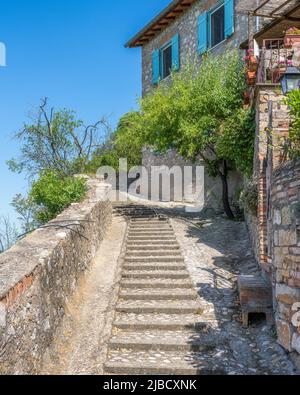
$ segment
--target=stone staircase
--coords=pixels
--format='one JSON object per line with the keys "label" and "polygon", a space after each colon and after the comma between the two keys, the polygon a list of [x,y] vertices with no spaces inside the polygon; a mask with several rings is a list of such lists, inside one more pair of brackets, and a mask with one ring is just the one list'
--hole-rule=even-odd
{"label": "stone staircase", "polygon": [[205,322],[201,322],[202,311],[200,300],[193,286],[171,224],[167,218],[158,216],[150,208],[139,206],[122,207],[122,213],[128,216],[129,220],[119,299],[116,310],[112,333],[108,346],[108,354],[104,369],[106,374],[133,375],[161,374],[166,375],[215,374],[214,368],[209,361],[209,356],[215,349],[218,342],[210,332]]}

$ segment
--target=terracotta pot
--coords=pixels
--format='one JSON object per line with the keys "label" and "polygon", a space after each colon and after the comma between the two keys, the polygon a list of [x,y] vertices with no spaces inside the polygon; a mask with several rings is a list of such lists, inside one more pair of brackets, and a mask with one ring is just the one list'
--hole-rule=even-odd
{"label": "terracotta pot", "polygon": [[300,34],[291,35],[293,34],[289,35],[287,35],[284,37],[284,41],[285,47],[289,48],[294,46],[295,45],[300,45]]}
{"label": "terracotta pot", "polygon": [[247,74],[247,82],[249,86],[251,86],[255,85],[256,79],[256,72],[254,71],[248,71]]}

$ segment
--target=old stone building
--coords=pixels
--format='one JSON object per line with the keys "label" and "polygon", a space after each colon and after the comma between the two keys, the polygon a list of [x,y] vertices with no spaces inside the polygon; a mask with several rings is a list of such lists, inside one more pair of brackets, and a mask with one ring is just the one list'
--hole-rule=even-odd
{"label": "old stone building", "polygon": [[[279,343],[289,351],[296,350],[300,352],[300,333],[293,323],[295,304],[300,302],[299,285],[299,222],[296,215],[299,198],[299,179],[298,164],[290,163],[283,165],[282,152],[276,148],[288,134],[290,121],[287,107],[283,102],[284,97],[280,88],[279,80],[283,63],[286,67],[291,62],[296,66],[300,65],[300,48],[295,45],[287,50],[284,37],[286,30],[290,27],[300,25],[299,1],[293,0],[288,1],[278,0],[261,1],[227,0],[219,2],[212,0],[207,1],[195,0],[175,0],[133,38],[126,45],[131,48],[142,47],[142,87],[144,96],[158,84],[169,77],[171,69],[180,70],[191,58],[200,64],[203,52],[218,53],[231,48],[251,49],[259,64],[255,79],[255,85],[250,88],[250,101],[256,107],[257,125],[254,171],[254,177],[259,187],[258,215],[248,218],[248,224],[253,243],[254,252],[262,270],[263,275],[272,285],[275,314]],[[173,164],[177,154],[170,152],[167,157],[152,155],[150,151],[145,151],[144,164],[149,167],[158,163]],[[217,182],[206,178],[206,184]]]}
{"label": "old stone building", "polygon": [[[263,277],[269,280],[272,287],[275,318],[279,343],[287,350],[300,352],[300,326],[295,324],[300,298],[299,267],[300,261],[299,242],[299,220],[298,210],[300,194],[299,162],[289,161],[284,148],[284,144],[289,135],[290,119],[288,108],[284,101],[285,97],[281,88],[280,79],[289,66],[300,67],[300,45],[298,40],[293,41],[286,34],[287,30],[292,27],[300,28],[300,7],[299,2],[275,2],[269,1],[257,11],[262,14],[279,15],[273,21],[253,35],[253,42],[256,47],[255,56],[258,60],[258,66],[255,83],[250,87],[250,95],[252,102],[256,109],[256,136],[254,170],[254,178],[258,186],[258,214],[248,219],[250,232],[252,237],[255,254],[262,270]],[[241,46],[248,49],[248,41]]]}
{"label": "old stone building", "polygon": [[132,39],[126,45],[131,48],[136,47],[142,47],[142,69],[143,95],[160,81],[168,77],[172,67],[176,70],[181,69],[191,58],[199,63],[204,52],[210,51],[217,53],[228,48],[238,48],[240,43],[247,38],[248,30],[248,16],[245,10],[249,8],[249,1],[243,0],[226,0],[222,1],[212,0],[205,1],[201,0],[175,0]]}
{"label": "old stone building", "polygon": [[[246,11],[249,5],[249,1],[241,0],[227,0],[221,1],[211,0],[207,1],[199,0],[175,0],[132,39],[125,45],[131,48],[142,47],[142,94],[146,94],[154,88],[162,81],[168,79],[172,69],[179,71],[191,60],[200,64],[203,54],[207,52],[218,53],[231,48],[239,48],[240,43],[247,39],[248,29],[248,15]],[[176,152],[171,151],[164,157],[150,150],[145,150],[143,164],[147,168],[161,164],[171,167],[176,164],[182,167],[192,165],[179,158]],[[222,207],[220,192],[222,188],[221,181],[211,178],[205,173],[205,206],[209,208],[218,209]],[[242,177],[235,173],[231,175],[230,190],[230,200],[234,201],[236,189],[242,184]],[[200,160],[198,165],[204,165]]]}

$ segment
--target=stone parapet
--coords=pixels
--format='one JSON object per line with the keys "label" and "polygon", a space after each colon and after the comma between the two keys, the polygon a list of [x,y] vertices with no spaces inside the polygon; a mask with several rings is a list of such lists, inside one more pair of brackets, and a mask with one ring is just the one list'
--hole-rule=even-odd
{"label": "stone parapet", "polygon": [[45,227],[35,231],[20,241],[8,251],[0,255],[0,374],[36,374],[40,369],[43,355],[51,343],[65,313],[66,302],[73,292],[79,279],[88,268],[104,236],[106,230],[111,220],[112,206],[109,197],[111,187],[96,180],[88,180],[89,191],[85,200],[80,203],[73,204],[54,220],[48,223]]}

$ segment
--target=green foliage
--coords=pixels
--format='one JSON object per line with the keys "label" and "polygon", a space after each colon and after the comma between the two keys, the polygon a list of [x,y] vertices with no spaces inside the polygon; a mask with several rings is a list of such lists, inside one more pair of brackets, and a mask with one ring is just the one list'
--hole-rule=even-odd
{"label": "green foliage", "polygon": [[21,224],[21,228],[24,233],[30,232],[36,228],[39,224],[37,220],[36,221],[36,217],[38,210],[38,206],[34,203],[33,199],[29,197],[25,197],[18,193],[13,199],[11,204],[13,208],[14,208],[18,215],[18,219]]}
{"label": "green foliage", "polygon": [[258,208],[258,185],[254,181],[250,181],[245,187],[242,191],[240,195],[239,202],[242,208],[247,212],[254,216],[257,216]]}
{"label": "green foliage", "polygon": [[235,164],[236,168],[248,177],[251,176],[253,168],[254,140],[255,130],[255,112],[252,110],[238,109],[236,113],[225,122],[223,129],[216,144],[216,151],[219,157],[226,158]]}
{"label": "green foliage", "polygon": [[72,203],[81,201],[85,195],[87,189],[85,180],[80,178],[66,177],[62,177],[56,173],[50,170],[48,170],[41,174],[40,179],[33,183],[29,196],[29,197],[38,207],[36,214],[36,219],[41,223],[45,223],[54,218]]}
{"label": "green foliage", "polygon": [[100,166],[110,166],[117,170],[119,167],[119,158],[127,158],[128,162],[128,170],[133,167],[141,164],[142,160],[142,150],[144,143],[142,138],[141,127],[142,126],[141,119],[141,114],[138,112],[129,112],[123,116],[120,120],[116,130],[110,137],[106,143],[94,153],[93,157],[86,167],[86,171],[90,173],[95,173]]}
{"label": "green foliage", "polygon": [[15,172],[25,172],[29,178],[34,178],[38,173],[49,170],[59,173],[63,176],[69,176],[82,172],[86,164],[91,158],[91,156],[100,143],[103,138],[100,128],[109,129],[106,121],[102,119],[93,125],[85,126],[83,121],[77,119],[74,111],[64,109],[58,110],[48,107],[47,99],[42,101],[37,113],[30,117],[30,122],[24,124],[23,129],[14,136],[19,141],[21,148],[21,154],[19,158],[11,160],[7,162],[10,169]]}
{"label": "green foliage", "polygon": [[237,51],[218,56],[205,56],[200,67],[192,65],[188,66],[180,73],[174,73],[172,77],[172,84],[160,84],[158,88],[141,100],[141,107],[143,123],[144,141],[153,146],[162,153],[170,148],[176,148],[184,158],[196,160],[200,156],[208,165],[215,174],[219,172],[224,159],[234,162],[237,167],[246,172],[250,171],[250,165],[253,155],[254,127],[249,110],[243,109],[243,93],[246,88],[244,66]]}
{"label": "green foliage", "polygon": [[292,120],[292,124],[289,132],[289,136],[288,141],[285,141],[285,149],[288,153],[291,158],[294,159],[299,158],[300,154],[300,90],[294,90],[287,95],[286,102],[289,108],[289,113]]}

